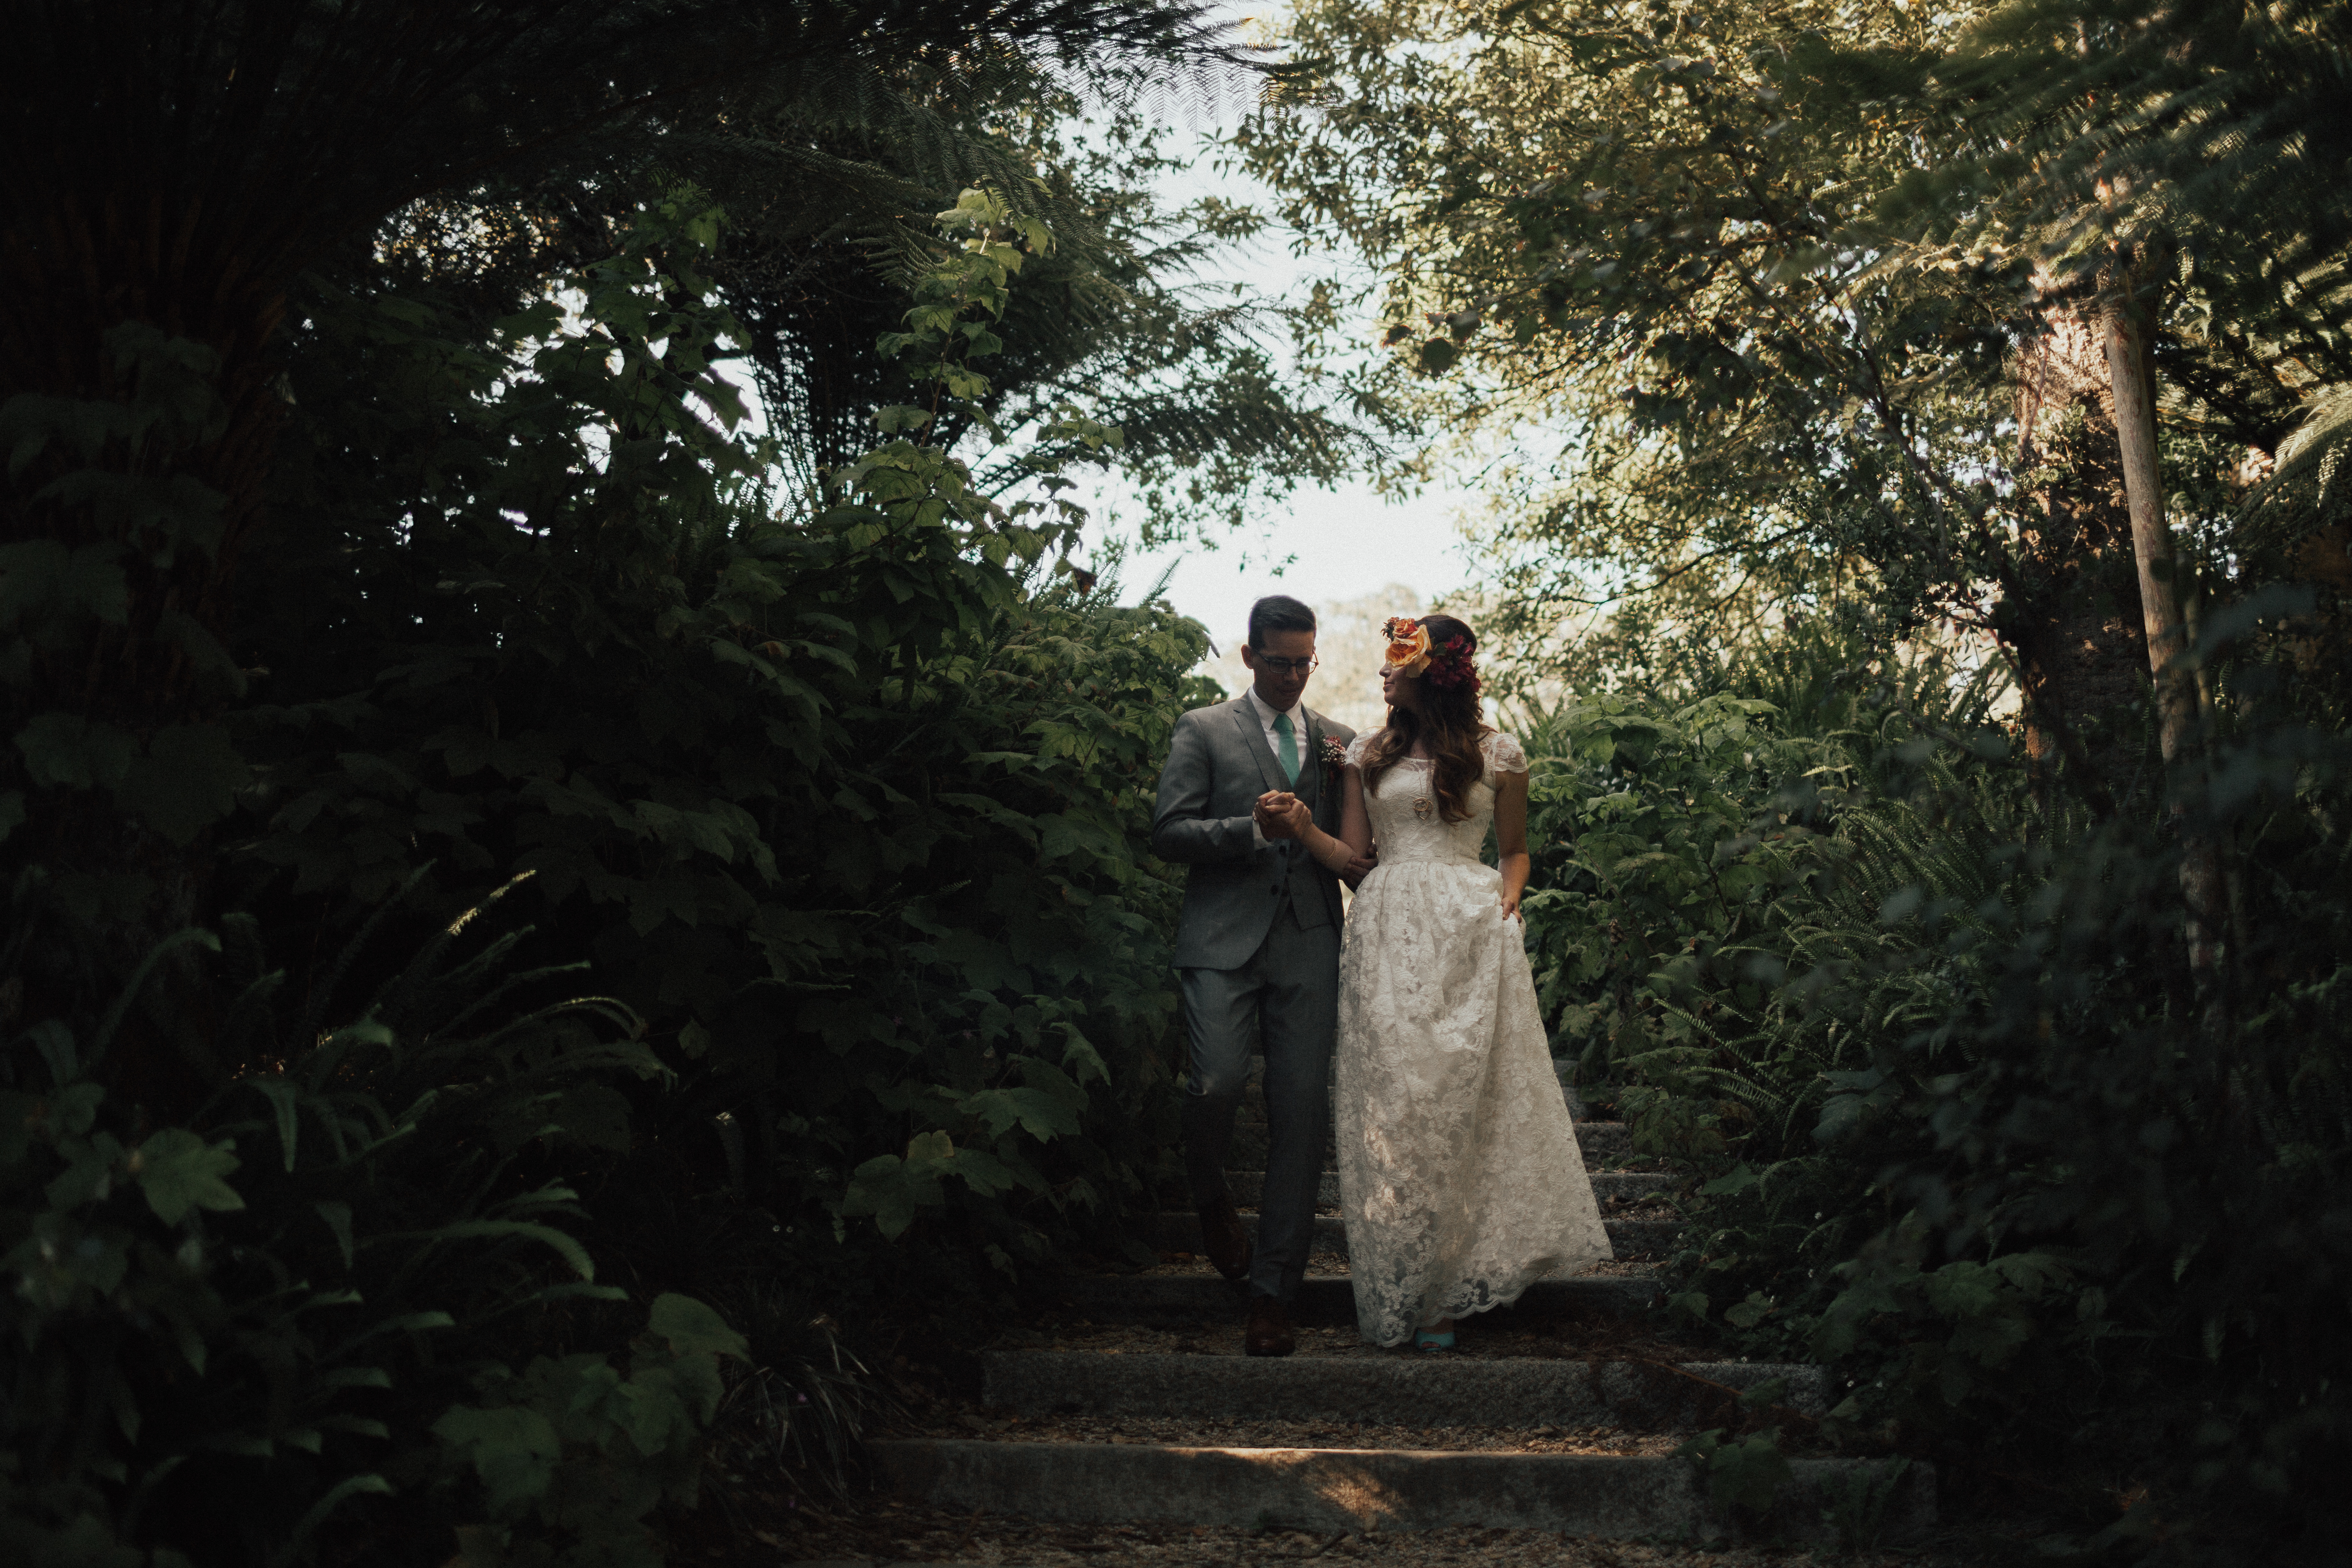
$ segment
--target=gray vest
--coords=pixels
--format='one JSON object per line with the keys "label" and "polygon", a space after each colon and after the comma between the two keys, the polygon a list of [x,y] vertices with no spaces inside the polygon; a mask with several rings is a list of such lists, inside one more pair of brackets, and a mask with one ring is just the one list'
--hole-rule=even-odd
{"label": "gray vest", "polygon": [[1291,917],[1306,928],[1337,924],[1340,915],[1339,880],[1292,841],[1255,844],[1251,813],[1259,794],[1287,787],[1307,804],[1318,826],[1336,835],[1342,792],[1334,787],[1323,756],[1326,737],[1344,744],[1354,732],[1307,710],[1300,741],[1300,772],[1287,785],[1247,696],[1184,713],[1178,721],[1160,780],[1152,833],[1154,853],[1190,868],[1174,961],[1178,967],[1237,968],[1251,961],[1278,911],[1287,906]]}

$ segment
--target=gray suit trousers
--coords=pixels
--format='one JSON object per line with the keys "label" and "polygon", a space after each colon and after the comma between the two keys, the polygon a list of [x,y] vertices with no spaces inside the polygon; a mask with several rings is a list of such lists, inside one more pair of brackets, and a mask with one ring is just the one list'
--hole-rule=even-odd
{"label": "gray suit trousers", "polygon": [[1253,1294],[1293,1300],[1307,1268],[1328,1114],[1328,1091],[1336,1025],[1340,927],[1327,923],[1302,929],[1286,900],[1250,962],[1236,969],[1184,968],[1179,971],[1191,1059],[1183,1111],[1186,1171],[1196,1204],[1206,1205],[1226,1196],[1225,1159],[1255,1043],[1262,1039],[1265,1065],[1263,1089],[1269,1135],[1265,1185],[1248,1285]]}

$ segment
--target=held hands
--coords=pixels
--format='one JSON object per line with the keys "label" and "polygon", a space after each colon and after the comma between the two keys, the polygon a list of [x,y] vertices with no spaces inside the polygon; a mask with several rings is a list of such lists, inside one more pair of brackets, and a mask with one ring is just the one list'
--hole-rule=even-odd
{"label": "held hands", "polygon": [[1255,805],[1254,816],[1260,831],[1270,840],[1303,838],[1312,822],[1310,809],[1290,792],[1274,791],[1261,795]]}
{"label": "held hands", "polygon": [[[1289,792],[1276,791],[1261,795],[1255,804],[1253,816],[1259,829],[1269,841],[1305,840],[1313,826],[1311,810]],[[1378,863],[1376,847],[1373,854],[1362,857],[1350,856],[1338,874],[1350,889],[1358,888]]]}
{"label": "held hands", "polygon": [[[1257,826],[1268,840],[1303,839],[1313,824],[1310,809],[1290,792],[1274,791],[1262,795],[1255,803],[1253,816]],[[1355,889],[1378,865],[1377,847],[1372,855],[1350,858],[1339,875],[1350,889]],[[1500,898],[1506,920],[1524,920],[1520,912],[1521,889],[1506,886]]]}

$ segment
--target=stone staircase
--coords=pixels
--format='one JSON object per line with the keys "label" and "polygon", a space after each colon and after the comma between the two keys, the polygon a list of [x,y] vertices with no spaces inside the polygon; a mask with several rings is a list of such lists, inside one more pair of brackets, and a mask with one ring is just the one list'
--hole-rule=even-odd
{"label": "stone staircase", "polygon": [[[1144,1524],[1349,1532],[1474,1527],[1613,1538],[1835,1540],[1839,1517],[1886,1543],[1916,1538],[1935,1521],[1935,1487],[1929,1468],[1843,1457],[1796,1458],[1768,1514],[1739,1517],[1713,1502],[1698,1468],[1673,1452],[1693,1432],[1741,1426],[1747,1392],[1799,1428],[1835,1402],[1819,1367],[1689,1361],[1640,1325],[1658,1292],[1652,1260],[1673,1244],[1672,1173],[1636,1166],[1622,1124],[1587,1120],[1571,1092],[1580,1143],[1619,1257],[1580,1276],[1540,1281],[1511,1307],[1465,1321],[1460,1352],[1437,1356],[1364,1346],[1357,1336],[1335,1176],[1326,1163],[1316,1258],[1293,1313],[1301,1345],[1288,1359],[1241,1355],[1242,1296],[1198,1258],[1199,1222],[1190,1211],[1161,1214],[1148,1238],[1164,1258],[1157,1269],[1068,1280],[1062,1321],[982,1355],[982,1412],[962,1416],[962,1430],[872,1444],[877,1476],[900,1503],[1082,1525]],[[1232,1187],[1250,1223],[1262,1184],[1265,1126],[1250,1119],[1236,1133]]]}

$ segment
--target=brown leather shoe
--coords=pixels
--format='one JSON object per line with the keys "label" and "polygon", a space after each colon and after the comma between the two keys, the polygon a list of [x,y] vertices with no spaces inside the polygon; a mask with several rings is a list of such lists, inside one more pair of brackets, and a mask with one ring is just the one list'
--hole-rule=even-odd
{"label": "brown leather shoe", "polygon": [[1252,1258],[1252,1246],[1230,1195],[1199,1208],[1204,1254],[1227,1281],[1238,1281],[1248,1272]]}
{"label": "brown leather shoe", "polygon": [[1250,1356],[1287,1356],[1296,1349],[1296,1337],[1284,1305],[1274,1296],[1259,1295],[1252,1300],[1245,1331],[1244,1351]]}

